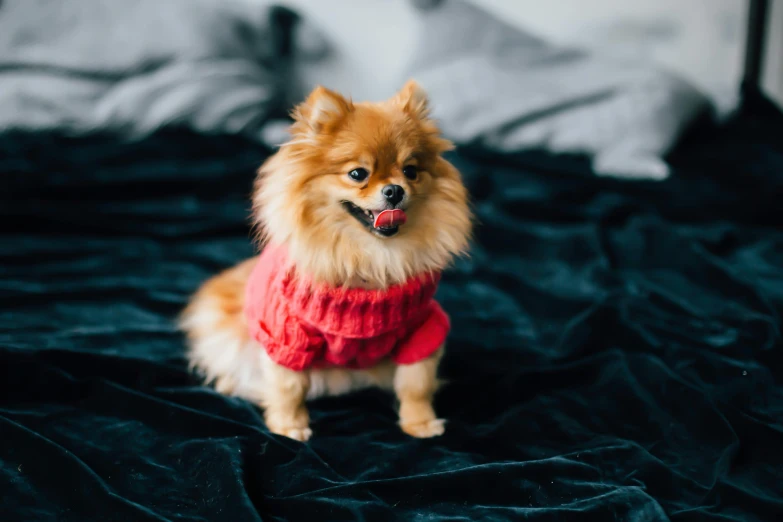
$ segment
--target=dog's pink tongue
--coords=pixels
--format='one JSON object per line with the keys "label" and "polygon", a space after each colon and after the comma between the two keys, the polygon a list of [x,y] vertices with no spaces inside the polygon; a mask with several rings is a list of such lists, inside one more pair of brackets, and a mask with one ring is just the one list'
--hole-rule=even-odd
{"label": "dog's pink tongue", "polygon": [[383,229],[405,224],[407,217],[404,211],[399,209],[394,209],[392,210],[385,210],[376,215],[373,226],[376,228],[382,227]]}

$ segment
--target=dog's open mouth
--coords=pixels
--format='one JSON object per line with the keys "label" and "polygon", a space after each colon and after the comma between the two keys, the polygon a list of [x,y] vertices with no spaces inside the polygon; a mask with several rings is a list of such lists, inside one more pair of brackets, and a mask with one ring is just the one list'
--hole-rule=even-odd
{"label": "dog's open mouth", "polygon": [[394,209],[380,210],[376,211],[364,209],[348,201],[343,201],[342,203],[347,212],[348,212],[367,228],[376,233],[383,236],[388,237],[395,235],[399,230],[399,226],[405,224],[407,217],[404,211],[400,209]]}

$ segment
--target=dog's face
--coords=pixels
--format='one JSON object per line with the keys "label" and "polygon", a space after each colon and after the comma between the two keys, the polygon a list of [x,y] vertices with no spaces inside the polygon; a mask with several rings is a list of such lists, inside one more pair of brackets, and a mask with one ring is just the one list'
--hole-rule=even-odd
{"label": "dog's face", "polygon": [[415,213],[416,205],[425,206],[427,197],[432,190],[433,175],[440,152],[448,146],[427,128],[425,123],[404,111],[404,106],[399,101],[381,105],[355,105],[346,116],[344,122],[329,135],[322,157],[329,166],[331,176],[313,181],[319,190],[329,195],[333,203],[339,203],[356,223],[344,223],[345,227],[358,225],[364,230],[380,238],[391,238],[402,230],[416,228],[415,218],[408,223],[408,209]]}
{"label": "dog's face", "polygon": [[353,103],[325,88],[318,88],[296,110],[291,140],[261,169],[255,200],[258,215],[269,240],[286,244],[297,266],[319,279],[335,284],[354,284],[358,279],[371,286],[386,286],[423,272],[441,270],[453,256],[465,250],[470,232],[470,220],[465,191],[458,172],[440,156],[451,147],[428,116],[427,98],[415,83],[409,82],[394,98],[380,103]]}

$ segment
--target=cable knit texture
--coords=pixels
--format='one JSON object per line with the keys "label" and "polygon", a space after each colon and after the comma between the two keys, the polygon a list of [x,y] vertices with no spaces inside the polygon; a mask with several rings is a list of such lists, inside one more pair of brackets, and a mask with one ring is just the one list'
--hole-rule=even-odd
{"label": "cable knit texture", "polygon": [[337,367],[360,368],[371,367],[387,356],[399,364],[410,364],[429,357],[443,344],[450,329],[449,318],[433,298],[441,274],[426,274],[383,290],[371,290],[314,285],[305,277],[297,272],[288,258],[284,247],[268,245],[261,254],[247,284],[245,310],[251,336],[262,345],[273,360],[283,366],[299,371],[314,367]]}

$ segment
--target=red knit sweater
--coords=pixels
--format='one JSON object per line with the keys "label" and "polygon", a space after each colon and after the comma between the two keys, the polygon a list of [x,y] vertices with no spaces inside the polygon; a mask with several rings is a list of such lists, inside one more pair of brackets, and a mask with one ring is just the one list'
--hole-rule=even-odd
{"label": "red knit sweater", "polygon": [[301,275],[295,273],[283,247],[269,245],[263,251],[248,281],[245,310],[251,336],[261,344],[276,363],[297,371],[313,367],[333,367],[364,368],[372,366],[387,356],[399,364],[409,364],[427,358],[443,344],[450,328],[448,316],[433,298],[440,274],[421,276],[383,290],[346,289],[312,284]]}

